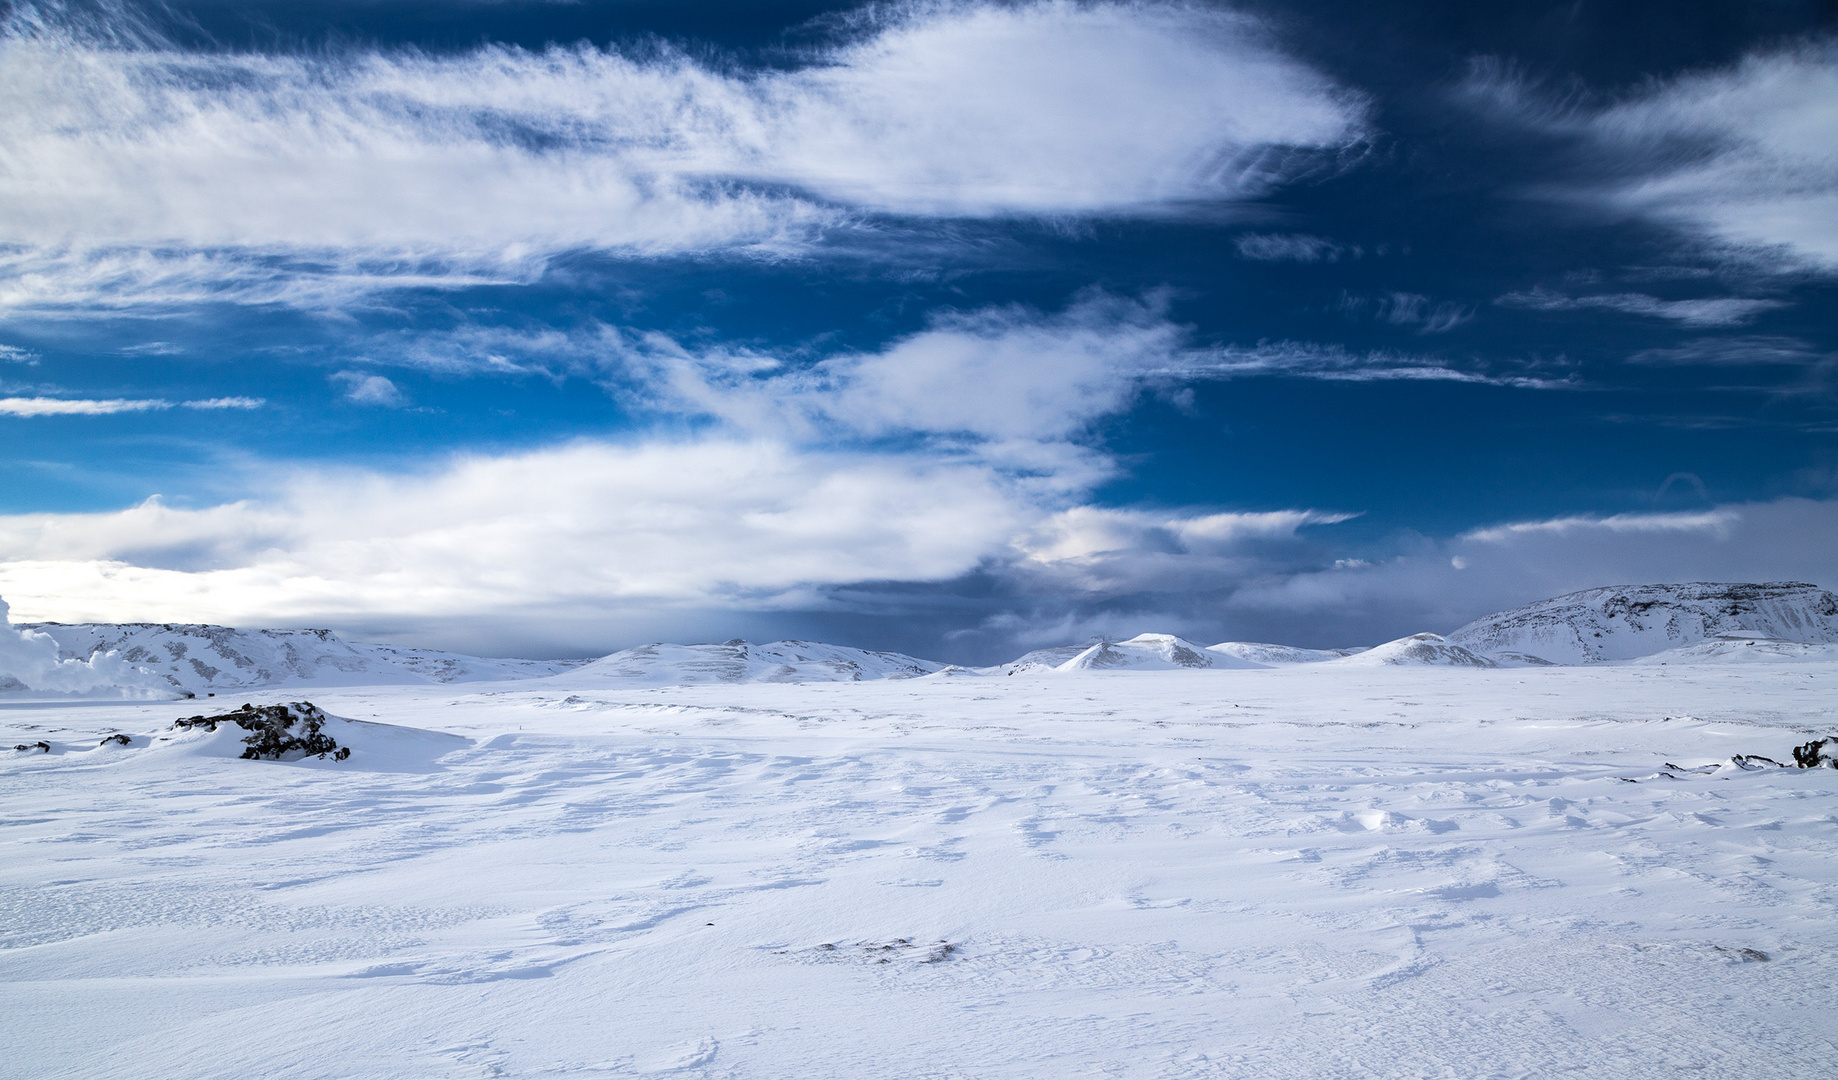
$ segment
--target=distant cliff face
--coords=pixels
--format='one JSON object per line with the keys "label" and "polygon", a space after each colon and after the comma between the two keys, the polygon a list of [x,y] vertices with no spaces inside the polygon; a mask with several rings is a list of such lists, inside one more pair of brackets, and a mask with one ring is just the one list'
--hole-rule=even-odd
{"label": "distant cliff face", "polygon": [[1481,654],[1520,653],[1561,664],[1588,664],[1640,658],[1718,638],[1747,637],[1809,643],[1838,643],[1838,596],[1803,582],[1758,583],[1697,583],[1596,588],[1549,599],[1475,620],[1447,636],[1449,641]]}

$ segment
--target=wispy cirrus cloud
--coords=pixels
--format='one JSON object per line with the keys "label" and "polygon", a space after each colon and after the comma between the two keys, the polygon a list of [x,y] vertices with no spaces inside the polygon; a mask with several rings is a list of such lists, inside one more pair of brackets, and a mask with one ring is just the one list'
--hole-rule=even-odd
{"label": "wispy cirrus cloud", "polygon": [[1735,367],[1758,365],[1805,366],[1830,361],[1831,354],[1821,352],[1802,339],[1776,335],[1743,335],[1731,337],[1694,339],[1678,345],[1643,349],[1628,357],[1628,363],[1646,366],[1702,366]]}
{"label": "wispy cirrus cloud", "polygon": [[1257,261],[1336,262],[1343,257],[1359,257],[1362,253],[1360,247],[1343,245],[1321,237],[1307,234],[1246,233],[1239,236],[1235,241],[1236,248],[1241,257]]}
{"label": "wispy cirrus cloud", "polygon": [[1838,41],[1825,37],[1752,54],[1733,65],[1653,82],[1612,102],[1546,94],[1495,64],[1482,64],[1462,89],[1469,100],[1515,121],[1582,140],[1590,150],[1583,174],[1552,192],[1615,213],[1662,221],[1744,260],[1750,268],[1765,272],[1838,272]]}
{"label": "wispy cirrus cloud", "polygon": [[168,410],[175,407],[206,410],[239,409],[255,409],[265,404],[263,399],[247,397],[224,397],[184,401],[176,404],[163,399],[92,399],[37,397],[0,397],[0,414],[22,417],[55,416],[95,416]]}
{"label": "wispy cirrus cloud", "polygon": [[1494,302],[1500,306],[1543,311],[1603,310],[1670,320],[1691,327],[1715,327],[1740,325],[1751,321],[1760,313],[1788,306],[1784,301],[1761,298],[1724,297],[1670,300],[1640,293],[1622,293],[1569,296],[1541,288],[1501,295]]}
{"label": "wispy cirrus cloud", "polygon": [[456,56],[356,48],[320,53],[187,52],[149,32],[18,6],[0,31],[0,86],[11,105],[0,117],[0,307],[59,309],[222,300],[315,304],[380,287],[527,280],[554,254],[588,249],[632,256],[749,252],[780,256],[878,213],[919,219],[1164,214],[1255,197],[1359,142],[1365,131],[1363,100],[1277,48],[1251,17],[1179,3],[929,3],[872,8],[790,70],[712,63],[659,44],[642,50],[490,46]]}

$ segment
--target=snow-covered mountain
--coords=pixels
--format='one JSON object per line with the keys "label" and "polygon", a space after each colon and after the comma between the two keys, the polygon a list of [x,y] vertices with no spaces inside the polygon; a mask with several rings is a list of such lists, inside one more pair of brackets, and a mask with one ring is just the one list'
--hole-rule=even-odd
{"label": "snow-covered mountain", "polygon": [[60,658],[84,660],[98,653],[114,652],[121,661],[154,674],[178,692],[201,696],[269,686],[446,683],[528,678],[550,675],[577,666],[579,662],[481,658],[431,650],[346,641],[328,630],[244,630],[215,625],[154,623],[98,624],[33,623],[16,628],[47,634],[56,641]]}
{"label": "snow-covered mountain", "polygon": [[1246,667],[1253,665],[1233,657],[1209,652],[1206,648],[1172,635],[1145,633],[1123,642],[1099,642],[1085,648],[1059,665],[1055,670],[1070,671],[1124,669],[1153,670]]}
{"label": "snow-covered mountain", "polygon": [[1274,667],[1334,660],[1364,651],[1363,649],[1344,649],[1322,650],[1264,643],[1242,642],[1224,642],[1206,647],[1207,651],[1244,661],[1249,665],[1260,667]]}
{"label": "snow-covered mountain", "polygon": [[1449,641],[1484,656],[1517,653],[1559,664],[1587,664],[1636,659],[1721,638],[1761,639],[1818,644],[1838,643],[1838,596],[1809,584],[1781,582],[1761,584],[1699,583],[1608,587],[1585,590],[1477,619],[1447,636]]}
{"label": "snow-covered mountain", "polygon": [[1363,651],[1327,662],[1343,666],[1429,666],[1492,668],[1501,665],[1494,660],[1477,654],[1462,646],[1433,633],[1421,633],[1397,639]]}
{"label": "snow-covered mountain", "polygon": [[802,682],[839,682],[918,677],[941,670],[945,665],[891,652],[871,651],[821,643],[791,640],[757,644],[738,639],[718,644],[650,644],[617,652],[546,681],[546,685],[586,686],[613,681],[630,681],[670,685],[706,683]]}

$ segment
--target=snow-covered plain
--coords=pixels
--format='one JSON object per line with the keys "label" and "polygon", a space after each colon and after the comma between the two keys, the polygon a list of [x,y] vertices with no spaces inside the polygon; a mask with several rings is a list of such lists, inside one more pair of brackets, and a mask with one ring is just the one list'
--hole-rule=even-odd
{"label": "snow-covered plain", "polygon": [[6,699],[0,710],[5,742],[50,745],[0,756],[0,1075],[25,1078],[474,1077],[1228,1077],[1823,1076],[1838,1057],[1838,769],[1691,770],[1754,752],[1787,762],[1791,746],[1838,729],[1838,661],[1499,668],[1320,663],[1256,670],[1079,671],[861,682],[668,686],[589,679],[250,692],[258,703],[307,697],[338,717],[327,730],[354,751],[349,761],[238,761],[235,733],[169,730],[210,703]]}

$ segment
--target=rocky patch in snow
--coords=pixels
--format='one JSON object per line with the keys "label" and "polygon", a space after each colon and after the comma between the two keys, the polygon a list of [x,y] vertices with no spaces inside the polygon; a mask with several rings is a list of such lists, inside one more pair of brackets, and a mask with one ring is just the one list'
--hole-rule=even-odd
{"label": "rocky patch in snow", "polygon": [[[215,716],[195,716],[174,721],[173,730],[203,730],[214,733],[220,724],[232,724],[250,733],[242,739],[245,747],[241,757],[254,760],[299,760],[308,756],[339,761],[349,758],[351,749],[339,746],[323,729],[328,716],[309,701],[265,706],[244,705],[234,712]],[[116,736],[126,745],[126,736]]]}

